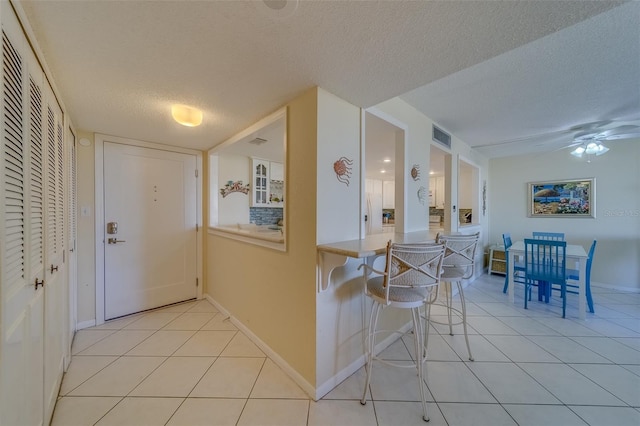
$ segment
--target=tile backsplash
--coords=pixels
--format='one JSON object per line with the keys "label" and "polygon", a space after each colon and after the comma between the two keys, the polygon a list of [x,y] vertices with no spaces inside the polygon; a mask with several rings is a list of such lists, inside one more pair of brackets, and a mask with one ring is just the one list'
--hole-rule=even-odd
{"label": "tile backsplash", "polygon": [[250,222],[259,225],[269,225],[276,224],[279,220],[283,219],[283,208],[271,207],[250,207]]}

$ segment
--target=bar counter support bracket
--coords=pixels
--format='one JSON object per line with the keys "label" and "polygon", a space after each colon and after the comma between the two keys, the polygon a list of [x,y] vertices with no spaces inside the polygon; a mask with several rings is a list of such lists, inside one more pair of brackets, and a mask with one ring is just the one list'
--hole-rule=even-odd
{"label": "bar counter support bracket", "polygon": [[335,268],[343,266],[347,264],[348,256],[331,253],[322,250],[319,254],[319,271],[320,277],[319,281],[320,285],[319,292],[326,291],[329,285],[332,273]]}

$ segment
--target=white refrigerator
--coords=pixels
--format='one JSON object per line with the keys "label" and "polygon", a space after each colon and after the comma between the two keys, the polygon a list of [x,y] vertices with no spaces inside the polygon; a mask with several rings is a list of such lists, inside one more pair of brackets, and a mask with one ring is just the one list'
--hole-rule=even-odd
{"label": "white refrigerator", "polygon": [[366,179],[365,183],[366,203],[366,209],[365,213],[366,217],[365,228],[367,235],[372,234],[383,233],[382,219],[383,207],[383,184],[382,180],[370,179]]}

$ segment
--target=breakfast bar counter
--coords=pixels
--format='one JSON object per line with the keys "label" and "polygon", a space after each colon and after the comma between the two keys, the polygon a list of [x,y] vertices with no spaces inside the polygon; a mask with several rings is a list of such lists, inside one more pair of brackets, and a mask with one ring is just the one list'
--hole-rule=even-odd
{"label": "breakfast bar counter", "polygon": [[331,278],[331,274],[335,268],[346,265],[348,258],[364,259],[367,263],[371,264],[376,257],[386,253],[387,242],[390,240],[395,243],[408,243],[429,242],[434,241],[437,232],[427,230],[401,234],[403,233],[383,233],[366,236],[364,239],[358,239],[318,245],[319,281],[319,287],[318,291],[323,291],[327,289]]}

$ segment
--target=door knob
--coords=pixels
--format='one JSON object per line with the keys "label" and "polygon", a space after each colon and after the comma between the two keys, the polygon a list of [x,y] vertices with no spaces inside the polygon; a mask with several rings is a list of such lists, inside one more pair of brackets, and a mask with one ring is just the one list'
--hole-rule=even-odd
{"label": "door knob", "polygon": [[117,238],[108,238],[108,244],[114,244],[127,242],[124,240],[117,240]]}

